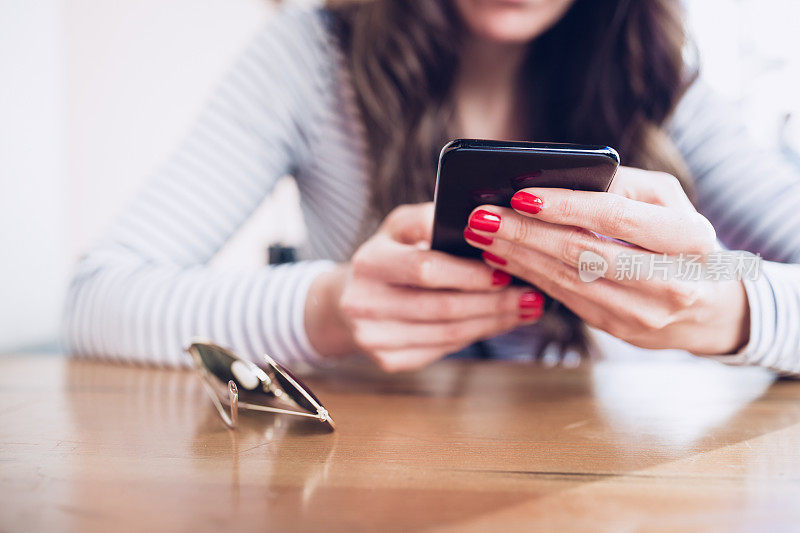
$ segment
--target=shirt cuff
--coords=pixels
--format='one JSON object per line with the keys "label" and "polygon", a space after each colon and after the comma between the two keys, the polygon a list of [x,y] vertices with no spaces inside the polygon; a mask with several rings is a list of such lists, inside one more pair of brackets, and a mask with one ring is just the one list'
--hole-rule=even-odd
{"label": "shirt cuff", "polygon": [[755,280],[744,279],[743,282],[748,300],[749,314],[749,339],[745,346],[735,353],[718,355],[704,355],[703,357],[716,360],[731,365],[748,365],[757,364],[762,355],[761,347],[769,334],[763,326],[763,322],[774,323],[774,298],[771,285],[762,273]]}
{"label": "shirt cuff", "polygon": [[705,356],[730,365],[751,365],[764,367],[785,375],[796,374],[800,371],[800,355],[791,338],[797,335],[798,324],[792,324],[791,315],[797,314],[797,309],[792,309],[792,300],[795,296],[790,283],[784,279],[784,269],[789,268],[797,268],[797,265],[788,265],[763,261],[761,265],[761,271],[756,278],[743,280],[747,296],[750,315],[750,337],[747,344],[738,352],[728,355]]}
{"label": "shirt cuff", "polygon": [[270,276],[275,286],[268,310],[262,318],[263,327],[274,334],[271,344],[275,347],[274,358],[279,362],[293,365],[297,363],[306,364],[317,367],[324,366],[326,361],[312,345],[308,337],[305,325],[305,309],[308,292],[312,283],[320,274],[331,271],[336,267],[336,263],[326,260],[301,262],[270,267]]}

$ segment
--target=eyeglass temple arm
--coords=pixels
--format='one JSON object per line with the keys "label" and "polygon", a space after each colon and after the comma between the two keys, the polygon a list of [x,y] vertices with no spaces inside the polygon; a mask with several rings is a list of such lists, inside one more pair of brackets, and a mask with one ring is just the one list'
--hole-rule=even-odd
{"label": "eyeglass temple arm", "polygon": [[208,381],[208,376],[201,372],[201,382],[226,426],[232,430],[236,427],[238,420],[238,409],[239,405],[238,396],[238,389],[233,380],[228,381],[228,389],[230,405],[230,414],[227,413],[214,388]]}
{"label": "eyeglass temple arm", "polygon": [[238,408],[240,407],[251,410],[261,411],[313,418],[318,420],[325,421],[324,417],[318,414],[314,414],[297,411],[278,408],[238,401],[238,390],[236,385],[232,380],[228,383],[230,406],[230,414],[226,411],[225,407],[220,400],[217,392],[213,386],[209,383],[209,378],[205,373],[201,373],[201,381],[219,414],[226,426],[232,429],[237,425],[238,419]]}
{"label": "eyeglass temple arm", "polygon": [[243,408],[253,410],[271,412],[312,418],[324,421],[324,418],[319,414],[314,414],[303,412],[272,407],[242,402],[238,404]]}

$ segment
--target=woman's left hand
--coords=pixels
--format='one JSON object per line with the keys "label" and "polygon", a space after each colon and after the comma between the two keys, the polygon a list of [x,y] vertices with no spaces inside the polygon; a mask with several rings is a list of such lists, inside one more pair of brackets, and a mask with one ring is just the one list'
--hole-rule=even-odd
{"label": "woman's left hand", "polygon": [[673,265],[690,257],[703,259],[718,249],[714,228],[710,222],[695,210],[676,178],[668,174],[621,167],[607,193],[549,188],[529,188],[514,194],[510,208],[482,206],[472,211],[465,234],[468,243],[483,250],[486,263],[525,280],[563,303],[589,324],[633,344],[647,348],[678,348],[701,354],[724,354],[734,352],[748,342],[749,322],[747,298],[742,281],[733,278],[716,280],[703,276],[687,279],[673,275],[649,275],[645,272],[628,271],[620,277],[621,267],[658,264],[666,259]]}

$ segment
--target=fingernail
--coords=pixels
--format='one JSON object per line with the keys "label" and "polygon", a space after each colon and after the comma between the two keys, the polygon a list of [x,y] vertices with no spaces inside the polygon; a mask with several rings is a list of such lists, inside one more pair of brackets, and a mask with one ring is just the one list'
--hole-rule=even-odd
{"label": "fingernail", "polygon": [[464,236],[465,240],[470,240],[479,244],[484,245],[491,245],[493,241],[492,237],[487,237],[476,233],[469,228],[465,228],[464,232]]}
{"label": "fingernail", "polygon": [[482,252],[482,256],[484,259],[500,265],[506,265],[508,261],[491,253],[487,251]]}
{"label": "fingernail", "polygon": [[523,292],[520,296],[519,305],[523,313],[529,313],[536,310],[540,312],[544,304],[544,298],[542,294],[537,291],[531,290]]}
{"label": "fingernail", "polygon": [[507,273],[503,271],[499,270],[494,270],[492,273],[492,284],[496,286],[501,285],[505,285],[509,284],[511,280],[511,276]]}
{"label": "fingernail", "polygon": [[541,317],[543,313],[543,309],[532,309],[530,310],[525,310],[521,311],[519,315],[519,319],[523,321],[532,321],[537,320]]}
{"label": "fingernail", "polygon": [[525,191],[519,191],[513,195],[510,201],[510,204],[513,209],[526,213],[533,214],[540,212],[543,207],[543,202],[541,198]]}
{"label": "fingernail", "polygon": [[495,232],[499,229],[501,221],[500,216],[485,210],[478,210],[471,215],[468,224],[470,228],[483,231],[491,232]]}

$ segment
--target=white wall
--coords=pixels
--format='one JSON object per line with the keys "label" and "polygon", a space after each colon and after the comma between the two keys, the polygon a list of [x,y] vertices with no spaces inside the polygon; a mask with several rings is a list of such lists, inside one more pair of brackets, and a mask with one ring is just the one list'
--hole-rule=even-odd
{"label": "white wall", "polygon": [[776,145],[785,115],[791,113],[795,125],[788,140],[800,150],[800,130],[797,123],[800,119],[800,2],[796,0],[686,0],[689,24],[701,56],[701,73],[722,97],[737,103],[736,107],[756,140],[766,145]]}
{"label": "white wall", "polygon": [[53,332],[59,316],[58,302],[67,276],[65,257],[64,204],[65,191],[62,128],[63,124],[63,105],[62,2],[58,0],[1,0],[0,5],[0,348],[41,341]]}

